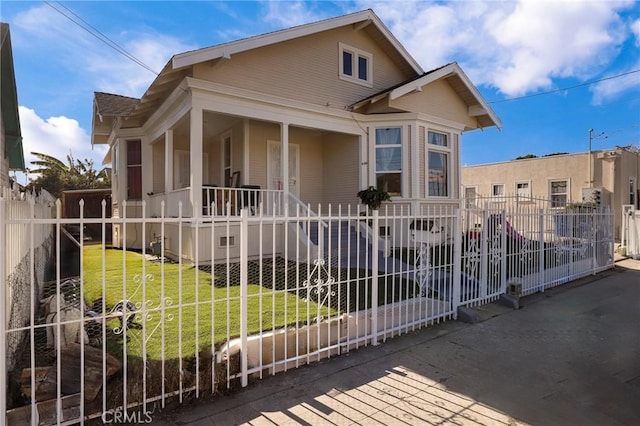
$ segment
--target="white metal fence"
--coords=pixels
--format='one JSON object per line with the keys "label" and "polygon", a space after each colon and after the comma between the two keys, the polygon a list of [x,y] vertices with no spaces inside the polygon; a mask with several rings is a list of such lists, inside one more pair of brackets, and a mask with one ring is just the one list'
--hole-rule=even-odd
{"label": "white metal fence", "polygon": [[[296,213],[274,217],[244,208],[239,216],[194,218],[168,217],[162,201],[160,218],[60,218],[60,204],[56,218],[10,217],[0,202],[0,233],[7,235],[16,227],[50,226],[54,228],[55,276],[43,287],[38,300],[31,300],[29,320],[21,325],[3,323],[2,340],[21,339],[23,350],[19,366],[0,372],[9,392],[4,402],[10,424],[52,424],[100,418],[104,421],[123,415],[130,419],[148,419],[156,405],[164,407],[168,399],[198,397],[258,378],[366,346],[456,316],[458,307],[484,304],[509,291],[515,295],[532,293],[613,266],[613,214],[607,210],[533,209],[503,205],[482,208],[435,207],[418,216],[396,205],[371,213],[339,208],[326,211],[296,208]],[[123,233],[135,232],[142,241],[143,251],[128,251],[125,237],[122,249],[107,247],[105,232],[109,223]],[[100,224],[102,234],[86,236],[85,225]],[[37,284],[32,277],[22,283],[34,295]],[[0,238],[10,252],[14,242]]]}

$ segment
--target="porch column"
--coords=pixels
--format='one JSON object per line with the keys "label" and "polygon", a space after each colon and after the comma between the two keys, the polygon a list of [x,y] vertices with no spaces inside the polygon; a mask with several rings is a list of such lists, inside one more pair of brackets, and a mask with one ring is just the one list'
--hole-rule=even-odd
{"label": "porch column", "polygon": [[[419,161],[425,161],[419,158],[419,144],[420,144],[417,124],[412,124],[410,127],[410,156],[411,162],[409,165],[411,172],[411,192],[410,196],[414,199],[421,198],[421,194],[419,194],[420,182]],[[423,197],[427,197],[424,194]]]}
{"label": "porch column", "polygon": [[[115,181],[116,195],[116,201],[119,205],[128,198],[127,189],[127,183],[126,144],[126,140],[122,139],[117,139],[114,146],[116,154],[115,162],[113,166],[116,171]],[[122,216],[122,210],[120,210],[121,214]]]}
{"label": "porch column", "polygon": [[202,177],[203,163],[203,112],[202,108],[193,106],[190,115],[190,198],[192,210],[192,217],[200,217],[202,214],[202,192],[201,190],[203,181]]}
{"label": "porch column", "polygon": [[289,123],[281,123],[281,167],[282,189],[284,193],[285,199],[285,208],[288,204],[289,184]]}
{"label": "porch column", "polygon": [[362,133],[359,137],[360,157],[360,178],[359,189],[363,189],[368,187],[369,177],[370,164],[369,159],[368,138],[366,133]]}
{"label": "porch column", "polygon": [[173,172],[174,166],[173,151],[174,153],[173,144],[173,129],[168,129],[165,133],[165,153],[164,151],[165,159],[164,165],[165,169],[165,193],[169,192],[173,190]]}

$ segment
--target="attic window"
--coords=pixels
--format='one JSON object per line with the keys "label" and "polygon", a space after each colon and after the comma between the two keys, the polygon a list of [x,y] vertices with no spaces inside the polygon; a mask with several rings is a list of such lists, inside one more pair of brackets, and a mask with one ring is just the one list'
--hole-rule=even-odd
{"label": "attic window", "polygon": [[340,54],[339,59],[339,75],[341,79],[370,87],[372,87],[372,55],[359,49],[340,43],[339,44],[339,50]]}

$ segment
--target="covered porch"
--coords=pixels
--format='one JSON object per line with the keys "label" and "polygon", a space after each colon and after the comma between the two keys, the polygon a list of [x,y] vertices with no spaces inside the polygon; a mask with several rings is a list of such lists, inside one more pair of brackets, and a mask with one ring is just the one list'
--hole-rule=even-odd
{"label": "covered porch", "polygon": [[205,217],[238,215],[243,208],[249,209],[249,213],[276,216],[295,213],[296,209],[326,210],[330,204],[355,205],[359,203],[357,192],[366,182],[367,170],[361,171],[363,157],[367,155],[366,136],[359,134],[337,132],[328,128],[317,128],[221,113],[192,107],[184,116],[143,146],[142,160],[143,164],[142,193],[148,207],[147,216],[159,217],[163,214],[162,205],[164,201],[164,215],[168,217]]}

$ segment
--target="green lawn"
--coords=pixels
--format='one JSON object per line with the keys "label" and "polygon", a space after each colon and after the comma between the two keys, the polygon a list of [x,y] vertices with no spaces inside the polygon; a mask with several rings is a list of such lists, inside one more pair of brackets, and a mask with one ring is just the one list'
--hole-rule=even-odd
{"label": "green lawn", "polygon": [[[94,300],[104,297],[107,307],[112,307],[124,298],[137,304],[135,322],[144,327],[127,329],[127,340],[113,335],[108,339],[110,352],[122,359],[123,347],[126,343],[126,354],[134,357],[146,355],[147,359],[168,359],[192,356],[198,351],[223,344],[229,336],[234,337],[239,335],[240,325],[240,286],[212,286],[212,274],[188,266],[147,260],[139,253],[106,248],[99,245],[85,246],[83,251],[84,293],[87,304],[91,305]],[[329,316],[328,308],[304,300],[291,291],[275,290],[248,283],[248,329],[251,334],[313,319],[319,316]],[[108,331],[120,324],[112,319],[108,324]],[[147,276],[143,287],[142,276]],[[103,255],[105,268],[103,272]]]}

